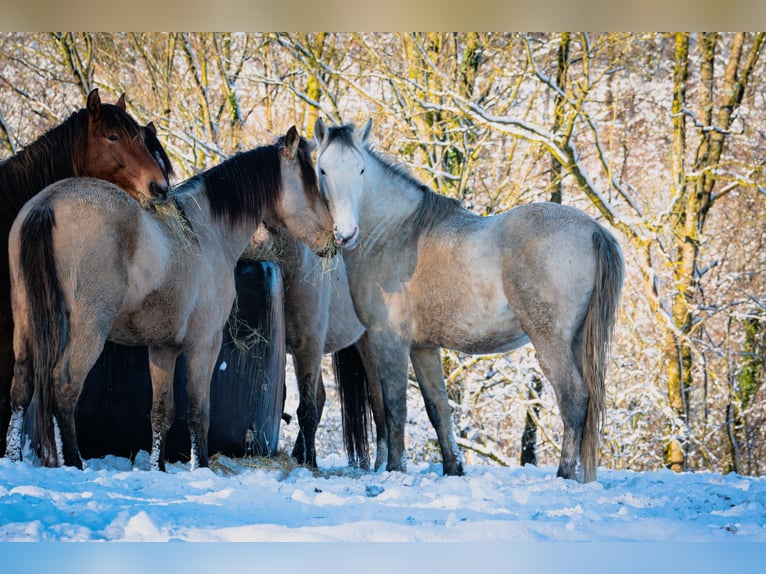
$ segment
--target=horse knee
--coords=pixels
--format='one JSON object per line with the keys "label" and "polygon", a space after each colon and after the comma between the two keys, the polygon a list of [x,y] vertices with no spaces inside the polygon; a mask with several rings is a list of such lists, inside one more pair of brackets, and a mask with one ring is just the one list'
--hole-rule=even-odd
{"label": "horse knee", "polygon": [[300,401],[297,411],[300,426],[304,432],[308,429],[315,430],[318,425],[319,419],[319,411],[315,403]]}
{"label": "horse knee", "polygon": [[9,392],[10,404],[12,409],[22,408],[26,409],[31,401],[33,391],[32,386],[31,375],[27,358],[22,356],[16,363],[13,368],[14,373]]}

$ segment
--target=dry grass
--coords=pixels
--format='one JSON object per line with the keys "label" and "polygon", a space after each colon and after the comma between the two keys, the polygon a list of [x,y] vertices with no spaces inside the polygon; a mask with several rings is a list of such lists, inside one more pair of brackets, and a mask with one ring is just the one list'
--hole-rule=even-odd
{"label": "dry grass", "polygon": [[187,250],[191,248],[194,235],[186,220],[182,215],[173,201],[169,201],[164,203],[151,203],[145,206],[146,210],[152,214],[165,225],[171,235],[182,249]]}
{"label": "dry grass", "polygon": [[210,468],[215,472],[229,476],[233,476],[252,469],[270,471],[278,473],[278,480],[284,480],[295,470],[304,468],[310,471],[315,478],[326,478],[340,476],[359,476],[366,472],[361,470],[348,467],[344,468],[320,469],[312,468],[299,464],[289,455],[283,452],[279,452],[272,456],[249,456],[241,458],[234,458],[219,454],[214,455],[210,457]]}
{"label": "dry grass", "polygon": [[238,296],[235,300],[229,320],[227,324],[232,343],[241,354],[247,354],[257,345],[267,342],[269,340],[255,327],[250,325],[240,318],[238,310]]}

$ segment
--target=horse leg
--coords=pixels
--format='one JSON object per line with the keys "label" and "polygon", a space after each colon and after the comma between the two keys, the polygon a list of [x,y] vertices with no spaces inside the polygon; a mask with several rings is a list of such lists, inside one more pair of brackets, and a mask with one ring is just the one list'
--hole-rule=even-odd
{"label": "horse leg", "polygon": [[103,350],[106,338],[97,334],[106,331],[94,328],[84,329],[73,319],[70,329],[71,335],[63,351],[52,372],[53,407],[59,427],[63,452],[64,464],[82,469],[82,461],[79,451],[76,428],[76,409],[85,379]]}
{"label": "horse leg", "polygon": [[191,446],[190,461],[190,469],[209,467],[208,436],[210,417],[210,389],[214,367],[220,353],[222,338],[222,331],[217,331],[208,345],[198,346],[185,352],[188,366],[187,375],[188,419]]}
{"label": "horse leg", "polygon": [[25,413],[32,399],[33,389],[31,375],[31,359],[24,345],[19,352],[13,368],[14,373],[9,393],[9,404],[11,415],[9,422],[7,433],[5,455],[12,460],[17,462],[22,459],[23,428]]}
{"label": "horse leg", "polygon": [[[14,374],[14,357],[12,344],[13,336],[13,331],[12,326],[6,324],[4,320],[0,318],[0,457],[6,450],[6,436],[8,429],[11,414],[10,395],[10,391]],[[6,313],[3,309],[0,313]],[[8,312],[10,316],[10,308]]]}
{"label": "horse leg", "polygon": [[177,347],[163,346],[150,346],[148,355],[150,375],[152,386],[152,405],[151,412],[152,446],[150,458],[150,469],[165,471],[165,457],[166,435],[172,424],[175,414],[174,389],[173,383],[176,361],[180,351]]}
{"label": "horse leg", "polygon": [[8,249],[0,249],[0,268],[3,272],[0,276],[0,457],[6,452],[6,435],[11,414],[10,391],[14,374],[14,363],[13,336],[14,328],[10,293],[11,289],[9,267],[9,254]]}
{"label": "horse leg", "polygon": [[558,341],[543,344],[535,343],[541,369],[554,388],[563,424],[563,431],[562,449],[557,476],[575,480],[579,479],[578,463],[580,455],[588,407],[589,395],[584,381],[572,351],[571,342],[565,341]]}
{"label": "horse leg", "polygon": [[379,470],[388,459],[388,443],[385,412],[380,380],[375,362],[370,350],[369,339],[365,332],[356,344],[364,366],[367,379],[367,389],[372,410],[374,423],[376,428],[376,458],[374,466],[375,471]]}
{"label": "horse leg", "polygon": [[299,393],[299,405],[297,411],[299,423],[299,432],[294,445],[292,455],[298,463],[317,467],[315,438],[321,414],[321,409],[318,402],[318,391],[321,387],[322,403],[322,408],[324,403],[324,388],[321,378],[321,351],[317,345],[308,344],[293,352],[293,357]]}
{"label": "horse leg", "polygon": [[410,357],[424,401],[429,420],[436,431],[441,449],[443,460],[443,471],[445,475],[463,475],[463,466],[452,429],[451,414],[442,368],[439,348],[413,348],[410,353]]}
{"label": "horse leg", "polygon": [[375,360],[382,393],[388,441],[388,461],[386,470],[406,472],[406,452],[404,440],[406,417],[407,370],[408,364],[407,360],[409,345],[398,338],[394,334],[383,331],[368,331],[371,354]]}

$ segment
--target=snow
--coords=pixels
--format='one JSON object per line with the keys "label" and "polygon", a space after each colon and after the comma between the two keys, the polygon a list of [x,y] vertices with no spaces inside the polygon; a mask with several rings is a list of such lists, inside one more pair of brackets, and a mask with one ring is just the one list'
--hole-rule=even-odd
{"label": "snow", "polygon": [[[29,545],[2,544],[4,568],[17,562],[32,572],[103,572],[108,561],[110,572],[146,572],[164,560],[175,570],[184,562],[184,572],[249,571],[256,560],[260,571],[297,569],[301,564],[321,572],[475,572],[478,565],[495,565],[490,570],[536,572],[584,571],[625,572],[666,571],[680,559],[686,566],[681,571],[697,573],[736,567],[748,568],[763,557],[764,544],[734,544],[766,541],[766,478],[702,472],[677,474],[667,470],[639,472],[599,468],[598,480],[584,485],[555,477],[555,466],[502,467],[468,463],[463,477],[444,477],[439,463],[419,462],[412,452],[407,473],[365,472],[349,468],[339,446],[337,406],[328,387],[328,402],[318,436],[319,470],[297,466],[285,453],[269,459],[212,457],[210,468],[190,470],[190,464],[168,463],[166,473],[149,470],[149,453],[140,451],[134,461],[113,456],[85,461],[85,469],[40,467],[26,447],[24,462],[0,459],[0,542],[84,542],[119,541],[258,542],[253,545],[227,544],[212,557],[203,545],[152,545],[140,545],[141,552],[124,550],[124,545],[83,544],[44,544],[45,553],[29,552]],[[279,451],[288,453],[298,425],[283,425]],[[288,388],[288,412],[296,405],[297,392]],[[286,546],[277,542],[304,543]]]}
{"label": "snow", "polygon": [[411,465],[407,473],[365,473],[343,466],[340,460],[322,460],[316,472],[290,463],[285,457],[270,460],[215,457],[211,468],[191,471],[188,464],[169,464],[167,473],[149,471],[149,454],[141,451],[134,462],[115,457],[86,461],[86,468],[41,468],[32,463],[0,459],[0,541],[262,541],[365,542],[464,541],[468,542],[613,541],[678,541],[685,542],[766,541],[766,479],[706,473],[641,472],[600,470],[598,481],[583,485],[555,477],[555,468],[468,466],[464,477],[442,477],[440,464]]}

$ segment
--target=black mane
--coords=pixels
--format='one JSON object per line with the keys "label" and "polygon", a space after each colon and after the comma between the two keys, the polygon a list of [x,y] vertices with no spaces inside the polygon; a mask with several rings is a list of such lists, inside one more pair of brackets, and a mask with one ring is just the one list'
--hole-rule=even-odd
{"label": "black mane", "polygon": [[[200,181],[204,183],[204,190],[209,201],[212,215],[216,219],[223,219],[231,226],[235,226],[247,218],[261,221],[265,212],[273,209],[280,196],[282,183],[280,157],[283,148],[281,138],[276,144],[263,146],[237,154],[214,167],[192,178],[189,182]],[[304,185],[312,189],[317,189],[317,181],[307,142],[301,137],[298,154]]]}
{"label": "black mane", "polygon": [[167,181],[169,181],[175,174],[171,161],[166,151],[161,144],[155,134],[155,133],[148,129],[145,129],[145,145],[160,166]]}

